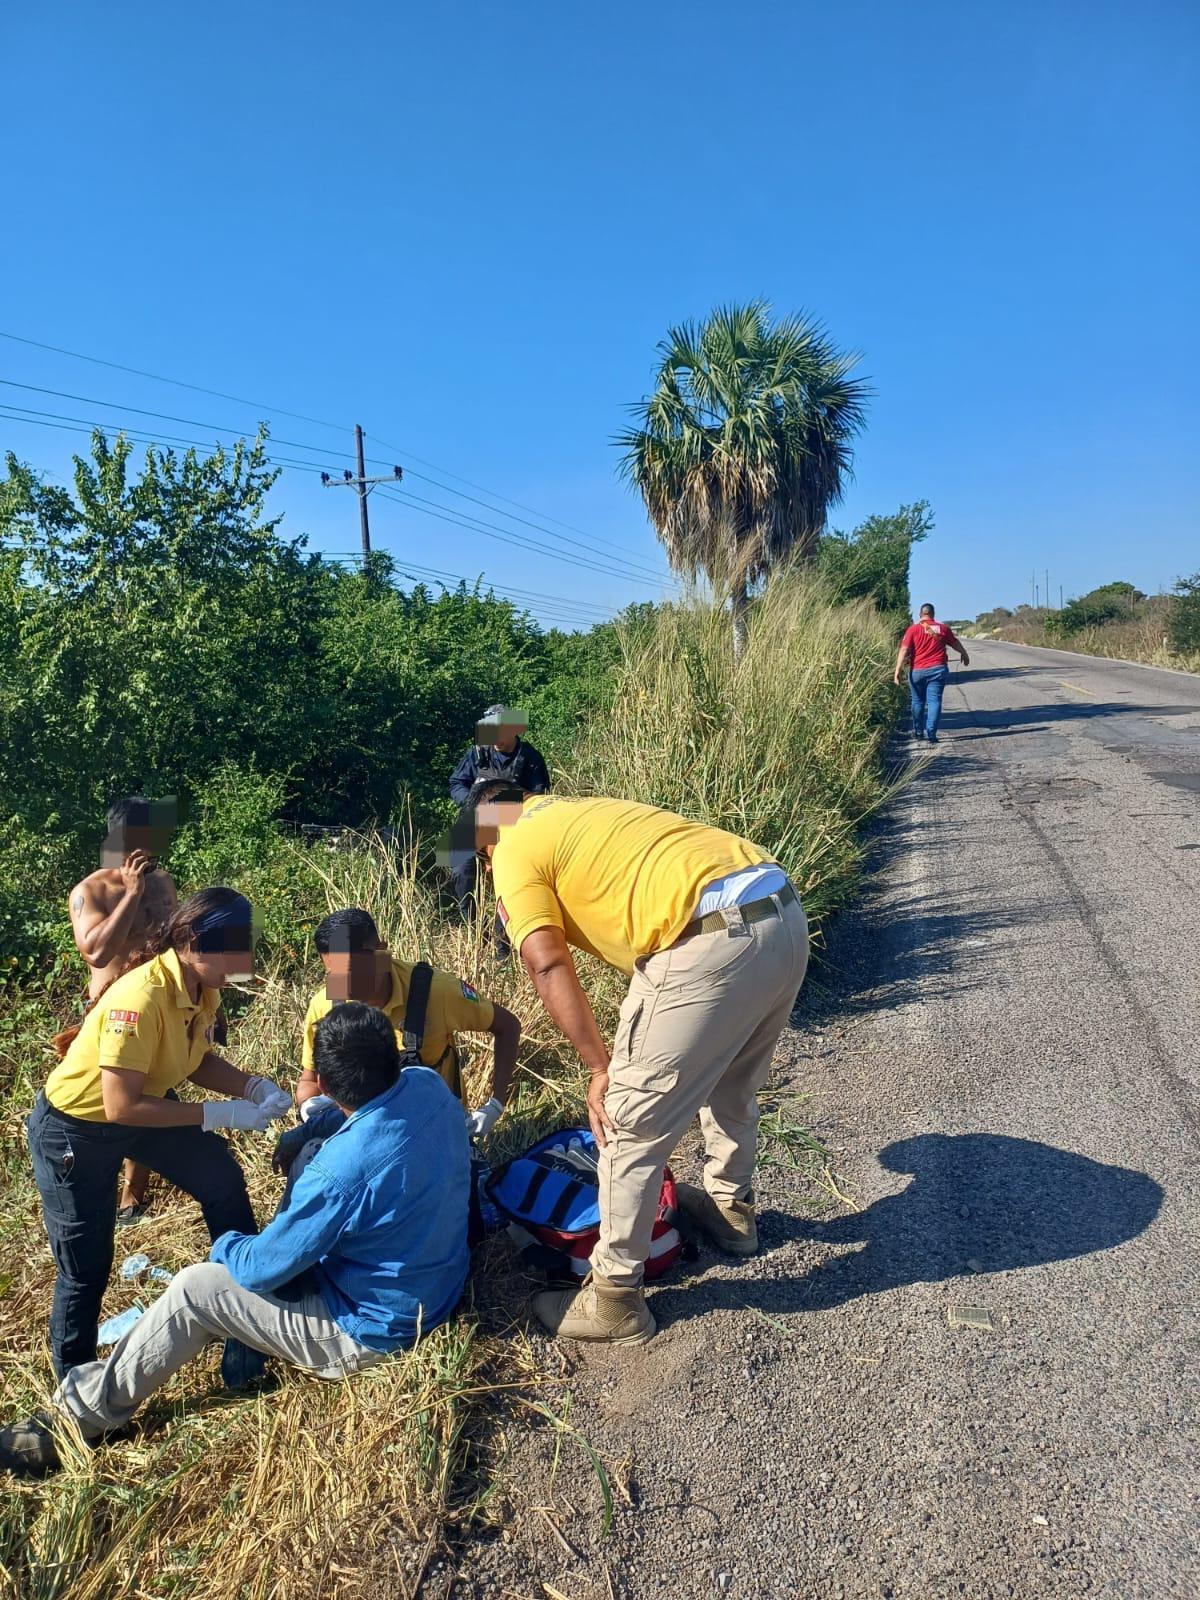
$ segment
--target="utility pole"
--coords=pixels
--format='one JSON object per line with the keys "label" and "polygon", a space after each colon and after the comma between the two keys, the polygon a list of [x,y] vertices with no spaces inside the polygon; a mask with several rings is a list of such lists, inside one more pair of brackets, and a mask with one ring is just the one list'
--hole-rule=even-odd
{"label": "utility pole", "polygon": [[1051,593],[1049,584],[1048,569],[1045,569],[1045,575],[1044,602],[1047,610],[1051,609]]}
{"label": "utility pole", "polygon": [[1031,604],[1036,609],[1036,575],[1034,572],[1031,576]]}
{"label": "utility pole", "polygon": [[391,475],[367,477],[365,473],[364,437],[361,425],[355,424],[355,439],[357,476],[344,469],[341,480],[334,480],[328,472],[321,472],[322,485],[326,487],[353,487],[359,496],[360,530],[364,561],[371,551],[367,498],[372,488],[381,483],[400,481],[404,475],[399,465],[394,466]]}
{"label": "utility pole", "polygon": [[1061,611],[1063,608],[1063,587],[1060,583],[1059,587],[1060,597],[1060,601],[1059,610]]}

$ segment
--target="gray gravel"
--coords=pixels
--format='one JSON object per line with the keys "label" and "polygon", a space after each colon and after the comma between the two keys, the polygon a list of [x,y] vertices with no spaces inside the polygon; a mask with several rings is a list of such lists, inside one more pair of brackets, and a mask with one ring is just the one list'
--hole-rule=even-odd
{"label": "gray gravel", "polygon": [[[833,929],[828,962],[781,1045],[775,1082],[814,1096],[809,1109],[860,1209],[813,1208],[811,1190],[782,1168],[764,1169],[760,1192],[764,1254],[735,1266],[704,1252],[682,1278],[652,1293],[663,1333],[643,1350],[566,1352],[572,1418],[625,1484],[611,1535],[598,1538],[599,1496],[584,1454],[567,1442],[551,1485],[552,1437],[514,1417],[509,1474],[547,1510],[515,1518],[503,1538],[462,1549],[437,1574],[438,1595],[609,1597],[979,1597],[1193,1598],[1200,1593],[1196,1397],[1200,974],[1200,682],[1189,677],[986,643],[949,686],[943,744],[876,830],[876,866],[859,905]],[[952,1313],[989,1313],[993,1329],[950,1326]],[[696,1165],[693,1140],[675,1164],[685,1174]]]}

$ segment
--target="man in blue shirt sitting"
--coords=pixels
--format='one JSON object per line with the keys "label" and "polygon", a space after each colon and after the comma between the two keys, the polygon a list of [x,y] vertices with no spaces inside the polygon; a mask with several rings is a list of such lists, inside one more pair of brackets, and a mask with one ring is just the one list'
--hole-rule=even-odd
{"label": "man in blue shirt sitting", "polygon": [[[231,1338],[323,1378],[338,1379],[384,1359],[449,1317],[461,1295],[468,1269],[469,1146],[462,1106],[436,1072],[424,1067],[401,1067],[393,1024],[375,1008],[351,1001],[335,1007],[318,1025],[313,1059],[321,1089],[347,1116],[300,1174],[271,1224],[258,1236],[228,1231],[213,1243],[209,1262],[183,1269],[104,1361],[81,1364],[68,1373],[54,1397],[53,1409],[70,1417],[89,1441],[124,1426],[142,1404],[209,1343]],[[54,1410],[0,1430],[0,1465],[22,1475],[42,1475],[59,1467]]]}

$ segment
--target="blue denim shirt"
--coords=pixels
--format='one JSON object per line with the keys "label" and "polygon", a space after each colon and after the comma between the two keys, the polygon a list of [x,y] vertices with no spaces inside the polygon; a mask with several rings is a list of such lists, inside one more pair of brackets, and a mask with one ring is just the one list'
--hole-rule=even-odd
{"label": "blue denim shirt", "polygon": [[408,1344],[449,1316],[461,1295],[468,1269],[467,1224],[470,1175],[469,1143],[463,1108],[437,1073],[424,1067],[405,1067],[394,1087],[358,1109],[329,1137],[298,1178],[287,1203],[260,1235],[226,1232],[212,1245],[211,1260],[223,1264],[242,1287],[255,1293],[272,1293],[311,1267],[331,1316],[348,1335],[373,1350],[389,1351]]}

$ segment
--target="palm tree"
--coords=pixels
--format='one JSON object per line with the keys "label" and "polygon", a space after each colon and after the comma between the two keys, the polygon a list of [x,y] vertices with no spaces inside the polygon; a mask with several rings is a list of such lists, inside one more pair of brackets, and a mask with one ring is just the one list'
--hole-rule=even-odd
{"label": "palm tree", "polygon": [[695,577],[698,571],[732,601],[735,652],[741,652],[750,586],[786,557],[811,562],[830,507],[839,501],[852,468],[851,440],[864,426],[868,385],[850,374],[859,357],[836,350],[823,326],[800,314],[772,322],[765,301],[716,309],[703,324],[686,323],[671,329],[658,348],[661,357],[653,393],[632,409],[639,424],[619,435],[622,473],[640,493],[674,570]]}

